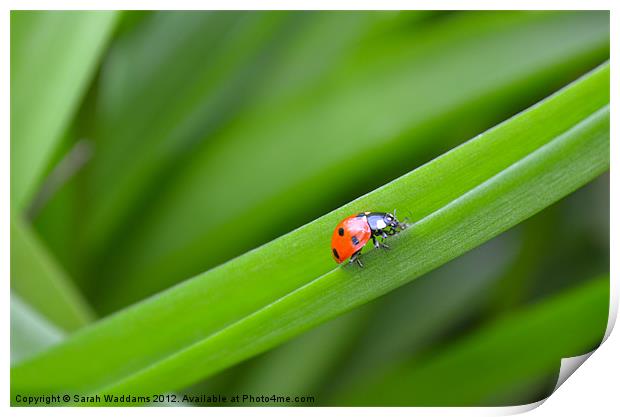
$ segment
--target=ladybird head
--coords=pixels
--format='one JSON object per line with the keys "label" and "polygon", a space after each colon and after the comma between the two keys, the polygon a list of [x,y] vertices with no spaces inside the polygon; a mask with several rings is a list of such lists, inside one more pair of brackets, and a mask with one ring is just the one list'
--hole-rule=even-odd
{"label": "ladybird head", "polygon": [[393,227],[397,227],[401,224],[400,223],[396,217],[395,214],[390,213],[386,213],[383,219],[386,225],[389,226]]}
{"label": "ladybird head", "polygon": [[384,217],[384,222],[385,220],[386,225],[391,226],[393,231],[397,232],[401,231],[405,229],[409,226],[408,219],[410,218],[406,217],[401,221],[399,221],[396,216],[396,208],[393,213],[386,213]]}

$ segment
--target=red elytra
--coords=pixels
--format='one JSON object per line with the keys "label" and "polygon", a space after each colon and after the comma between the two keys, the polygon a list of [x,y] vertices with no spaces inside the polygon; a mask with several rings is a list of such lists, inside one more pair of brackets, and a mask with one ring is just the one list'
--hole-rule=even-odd
{"label": "red elytra", "polygon": [[341,221],[336,227],[332,236],[332,240],[331,244],[333,257],[337,263],[341,263],[358,251],[368,242],[371,237],[372,232],[366,217],[359,217],[359,215],[352,215]]}

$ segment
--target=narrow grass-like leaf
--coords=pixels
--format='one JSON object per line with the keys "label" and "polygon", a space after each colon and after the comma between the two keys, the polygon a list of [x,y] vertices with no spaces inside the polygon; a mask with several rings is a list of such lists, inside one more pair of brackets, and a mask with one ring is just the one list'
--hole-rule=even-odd
{"label": "narrow grass-like leaf", "polygon": [[[102,185],[91,188],[86,201],[93,201],[93,215],[85,215],[83,244],[92,263],[90,268],[100,285],[90,295],[100,312],[110,312],[198,273],[272,239],[313,218],[414,168],[420,163],[482,131],[546,95],[606,59],[608,40],[607,13],[457,13],[397,36],[356,46],[347,60],[332,67],[326,80],[311,84],[291,97],[258,100],[242,111],[234,114],[234,123],[215,131],[198,124],[186,133],[205,146],[184,148],[191,156],[165,170],[165,176],[155,179],[152,199],[132,214],[131,221],[119,223],[114,201],[127,210],[137,196],[143,196],[144,188],[124,186],[137,180],[132,167],[145,167],[145,163],[131,161],[135,154],[148,159],[153,151],[164,157],[179,148],[179,136],[144,135],[146,143],[127,153],[127,146],[143,133],[132,133],[130,140],[115,139],[129,167],[117,184],[111,172],[119,172],[115,163],[101,168]],[[166,106],[154,124],[166,123],[165,129],[188,130],[167,122],[182,109],[170,109]],[[267,78],[267,88],[277,89],[286,77]],[[205,120],[221,106],[215,100],[206,114],[196,120]],[[290,64],[287,54],[275,66]],[[286,42],[298,42],[295,35]]]}
{"label": "narrow grass-like leaf", "polygon": [[[358,387],[336,401],[336,405],[359,406],[484,406],[493,405],[493,398],[498,391],[511,389],[522,380],[543,375],[558,370],[561,358],[581,355],[596,347],[601,341],[607,325],[609,293],[609,276],[594,279],[581,286],[502,318],[467,336],[457,343],[412,362],[401,364],[385,375],[360,381]],[[524,401],[535,401],[541,398],[523,398]],[[467,383],[475,375],[476,383]]]}
{"label": "narrow grass-like leaf", "polygon": [[94,319],[94,315],[87,303],[61,268],[50,254],[31,228],[18,214],[11,218],[11,288],[28,303],[40,313],[57,326],[67,331],[71,331],[83,326]]}
{"label": "narrow grass-like leaf", "polygon": [[[543,102],[412,172],[307,225],[246,254],[104,320],[77,333],[61,345],[12,369],[12,391],[17,392],[50,392],[61,391],[135,393],[152,393],[178,389],[274,346],[316,325],[392,290],[468,251],[531,216],[605,172],[609,166],[609,68],[606,64]],[[392,251],[364,253],[366,268],[360,270],[354,265],[335,268],[328,248],[333,226],[346,215],[363,210],[393,210],[410,211],[414,224],[392,240]]]}
{"label": "narrow grass-like leaf", "polygon": [[20,209],[27,205],[43,175],[50,157],[68,125],[86,88],[97,67],[97,63],[112,32],[116,18],[116,12],[34,11],[11,11],[11,205]]}

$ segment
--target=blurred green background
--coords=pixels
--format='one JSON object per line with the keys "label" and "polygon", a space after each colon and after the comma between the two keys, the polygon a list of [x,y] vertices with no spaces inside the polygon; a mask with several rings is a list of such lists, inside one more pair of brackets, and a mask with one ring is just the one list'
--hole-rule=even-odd
{"label": "blurred green background", "polygon": [[[609,59],[609,16],[608,12],[11,12],[11,208],[12,363],[18,363],[59,340],[88,322],[110,314],[269,241],[417,167],[544,98]],[[584,320],[580,354],[598,345],[606,325],[606,312],[579,310],[580,301],[606,294],[609,268],[609,178],[605,175],[497,238],[400,289],[321,326],[273,350],[227,370],[187,390],[193,392],[314,395],[314,405],[501,405],[533,402],[551,393],[560,365],[552,353],[572,324],[561,320],[576,314]],[[52,283],[41,283],[41,275],[53,275]],[[551,343],[540,343],[542,335],[552,335]]]}

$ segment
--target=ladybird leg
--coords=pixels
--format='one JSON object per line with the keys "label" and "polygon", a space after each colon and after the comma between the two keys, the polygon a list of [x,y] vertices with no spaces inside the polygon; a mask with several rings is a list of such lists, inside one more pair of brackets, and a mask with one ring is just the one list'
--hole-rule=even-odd
{"label": "ladybird leg", "polygon": [[357,258],[356,256],[356,261],[360,268],[364,268],[364,266],[360,259],[359,255]]}
{"label": "ladybird leg", "polygon": [[[386,249],[390,249],[390,248],[386,243],[382,242],[380,244],[382,248]],[[387,239],[388,235],[385,231],[381,231],[381,234],[384,240]]]}
{"label": "ladybird leg", "polygon": [[380,246],[380,244],[375,235],[374,234],[370,237],[372,237],[374,247],[378,249]]}
{"label": "ladybird leg", "polygon": [[[372,237],[375,248],[390,249],[390,247],[386,244],[383,242],[379,242],[374,234],[373,233]],[[377,231],[377,235],[382,235],[384,239],[388,236],[383,231],[379,231],[378,233]]]}
{"label": "ladybird leg", "polygon": [[357,262],[356,263],[360,266],[358,267],[364,268],[364,266],[360,259],[361,250],[359,250],[353,254],[350,259],[349,263]]}

